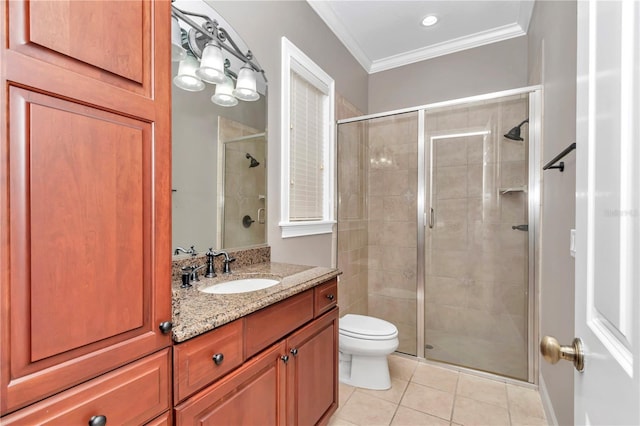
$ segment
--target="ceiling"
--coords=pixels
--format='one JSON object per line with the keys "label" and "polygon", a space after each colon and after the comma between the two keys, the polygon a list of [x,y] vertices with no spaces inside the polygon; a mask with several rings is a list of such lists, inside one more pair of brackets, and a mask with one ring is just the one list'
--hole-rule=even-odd
{"label": "ceiling", "polygon": [[[431,58],[500,41],[526,34],[533,9],[534,0],[500,0],[496,1],[476,0],[416,0],[412,1],[394,0],[307,0],[310,5],[336,35],[367,72],[373,73],[390,69]],[[426,15],[435,15],[439,19],[435,25],[426,28],[420,24]]]}

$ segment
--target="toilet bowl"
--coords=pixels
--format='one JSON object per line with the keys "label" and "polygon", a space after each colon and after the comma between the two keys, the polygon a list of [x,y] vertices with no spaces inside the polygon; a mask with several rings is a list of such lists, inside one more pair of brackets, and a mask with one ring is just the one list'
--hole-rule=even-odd
{"label": "toilet bowl", "polygon": [[379,390],[385,390],[391,387],[387,356],[396,350],[399,345],[397,328],[392,324],[381,319],[362,315],[348,314],[339,319],[339,379],[342,383],[357,387]]}

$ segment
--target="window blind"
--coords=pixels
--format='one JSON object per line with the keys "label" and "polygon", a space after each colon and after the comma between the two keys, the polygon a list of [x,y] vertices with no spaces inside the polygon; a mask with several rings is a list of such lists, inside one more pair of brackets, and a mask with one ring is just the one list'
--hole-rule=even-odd
{"label": "window blind", "polygon": [[324,136],[325,122],[323,103],[325,94],[294,71],[291,71],[291,94],[290,165],[290,197],[289,221],[323,220],[323,210]]}

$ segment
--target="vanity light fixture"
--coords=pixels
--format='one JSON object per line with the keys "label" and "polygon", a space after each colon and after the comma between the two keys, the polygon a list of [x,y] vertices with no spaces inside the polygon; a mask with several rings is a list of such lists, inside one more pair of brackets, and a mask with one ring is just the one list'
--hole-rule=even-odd
{"label": "vanity light fixture", "polygon": [[181,29],[177,17],[172,16],[171,27],[171,33],[172,49],[171,53],[172,61],[180,61],[186,59],[186,50],[182,46],[182,38]]}
{"label": "vanity light fixture", "polygon": [[260,98],[256,88],[256,83],[255,74],[248,62],[239,71],[235,90],[233,90],[233,95],[241,100],[248,101],[254,101]]}
{"label": "vanity light fixture", "polygon": [[215,94],[211,97],[211,101],[215,104],[225,107],[229,107],[234,106],[238,104],[238,100],[233,94],[233,81],[229,76],[225,76],[225,81],[216,85]]}
{"label": "vanity light fixture", "polygon": [[195,72],[199,78],[206,82],[216,84],[223,83],[225,80],[224,67],[224,60],[220,46],[216,40],[211,40],[206,45],[202,52],[202,56],[199,68]]}
{"label": "vanity light fixture", "polygon": [[[260,96],[257,90],[256,74],[260,73],[266,83],[264,71],[256,62],[250,50],[244,54],[225,29],[219,25],[217,21],[205,15],[180,9],[172,4],[172,61],[180,60],[178,75],[173,80],[175,85],[182,89],[190,91],[199,91],[205,88],[204,82],[216,84],[215,94],[211,98],[212,102],[222,106],[233,106],[237,104],[237,99],[245,101],[252,101],[259,100]],[[236,58],[244,64],[238,72],[237,76],[228,68],[230,64],[229,59],[224,57],[223,51]],[[180,28],[179,20],[185,23],[190,27],[188,31]],[[180,53],[180,48],[187,53],[184,58]],[[233,86],[233,77],[237,80],[235,90]],[[202,24],[198,23],[195,19],[202,20]]]}
{"label": "vanity light fixture", "polygon": [[174,77],[173,81],[176,86],[184,90],[195,92],[204,90],[205,85],[196,74],[196,71],[199,65],[197,60],[190,51],[185,54],[185,59],[180,62],[177,75]]}
{"label": "vanity light fixture", "polygon": [[426,27],[429,27],[435,25],[438,21],[438,20],[437,16],[433,15],[428,15],[423,19],[421,24]]}

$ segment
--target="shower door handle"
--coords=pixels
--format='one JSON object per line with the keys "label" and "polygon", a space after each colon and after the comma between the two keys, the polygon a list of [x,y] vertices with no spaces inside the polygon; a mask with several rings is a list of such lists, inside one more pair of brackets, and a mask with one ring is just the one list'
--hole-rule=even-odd
{"label": "shower door handle", "polygon": [[429,228],[432,229],[434,226],[435,213],[433,208],[430,208],[428,223]]}
{"label": "shower door handle", "polygon": [[520,225],[516,225],[512,226],[512,227],[513,230],[526,231],[524,232],[528,231],[528,224],[522,224]]}

